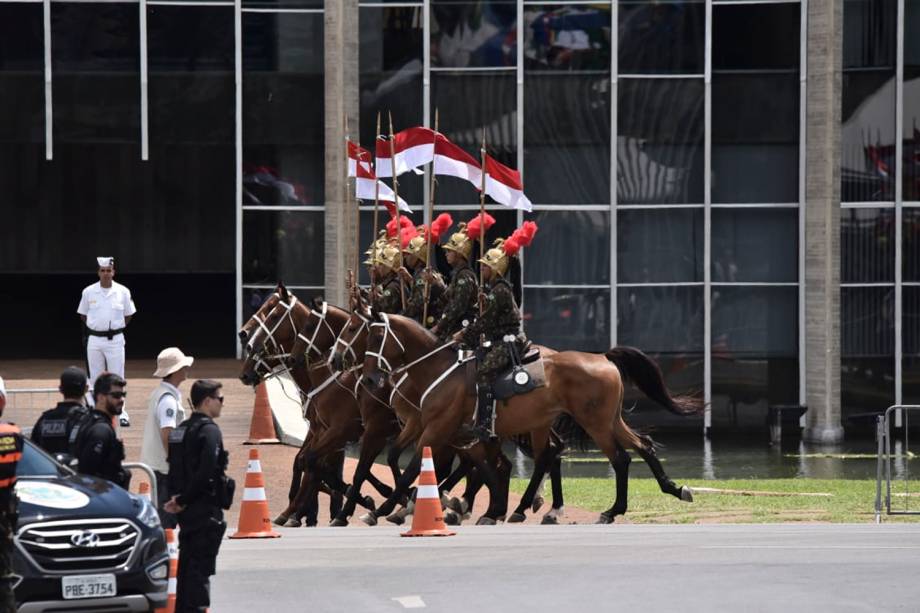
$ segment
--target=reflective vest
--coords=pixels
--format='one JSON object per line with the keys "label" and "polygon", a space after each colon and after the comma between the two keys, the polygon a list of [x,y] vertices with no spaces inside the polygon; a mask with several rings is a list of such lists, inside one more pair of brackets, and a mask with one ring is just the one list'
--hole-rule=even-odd
{"label": "reflective vest", "polygon": [[11,491],[16,482],[16,467],[22,456],[23,441],[20,428],[14,424],[6,423],[0,423],[0,492],[7,492]]}

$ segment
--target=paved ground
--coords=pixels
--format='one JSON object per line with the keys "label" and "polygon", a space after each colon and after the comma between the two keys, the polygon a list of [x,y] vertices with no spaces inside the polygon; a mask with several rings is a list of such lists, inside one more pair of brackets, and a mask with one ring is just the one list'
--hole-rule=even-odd
{"label": "paved ground", "polygon": [[225,541],[219,558],[212,610],[222,613],[251,613],[255,607],[269,606],[278,611],[398,611],[411,608],[461,612],[518,611],[536,612],[593,611],[859,612],[920,611],[916,579],[920,570],[920,526],[886,525],[552,526],[461,527],[457,537],[414,539],[399,538],[395,527],[370,530],[286,529],[282,538],[269,541]]}

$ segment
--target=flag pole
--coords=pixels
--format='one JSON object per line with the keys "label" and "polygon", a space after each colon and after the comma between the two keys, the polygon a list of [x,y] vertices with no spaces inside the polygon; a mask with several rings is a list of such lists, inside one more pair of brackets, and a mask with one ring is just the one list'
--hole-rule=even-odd
{"label": "flag pole", "polygon": [[[480,259],[485,255],[484,243],[485,237],[485,211],[484,209],[485,203],[487,172],[486,159],[486,144],[485,129],[483,126],[482,131],[481,158],[482,170],[481,176],[480,205]],[[484,282],[482,265],[480,262],[479,269],[479,283],[481,293]],[[479,304],[480,317],[483,312],[483,302],[480,297]]]}
{"label": "flag pole", "polygon": [[376,291],[376,274],[375,274],[377,255],[377,239],[379,228],[379,180],[376,175],[376,142],[380,139],[381,121],[381,116],[378,110],[376,122],[375,143],[375,160],[374,165],[375,169],[374,178],[374,205],[373,222],[372,253],[370,271],[371,291],[370,293],[372,301]]}
{"label": "flag pole", "polygon": [[431,264],[431,232],[434,219],[433,212],[436,185],[435,164],[435,154],[439,124],[439,110],[436,106],[434,125],[434,144],[430,183],[430,196],[428,206],[428,228],[426,234],[426,272],[424,286],[424,296],[422,325],[427,328],[428,311],[430,292],[430,282],[429,277],[432,271]]}
{"label": "flag pole", "polygon": [[[351,190],[349,190],[349,152],[348,148],[350,137],[348,127],[348,117],[346,112],[344,117],[345,135],[346,135],[345,144],[345,211],[349,210],[352,204],[351,197]],[[356,229],[355,245],[356,251],[353,271],[357,276],[360,259],[360,239],[359,212],[356,218]],[[357,165],[361,162],[356,156],[356,175],[357,173]],[[359,211],[359,209],[356,205],[354,210]]]}
{"label": "flag pole", "polygon": [[[392,179],[396,212],[396,232],[398,256],[398,266],[401,270],[403,266],[401,220],[401,213],[399,205],[398,187],[398,183],[395,154],[395,141],[392,117],[392,113],[388,110],[390,145],[390,152]],[[397,269],[396,273],[399,280],[401,304],[403,311],[406,307],[404,282],[402,277]]]}

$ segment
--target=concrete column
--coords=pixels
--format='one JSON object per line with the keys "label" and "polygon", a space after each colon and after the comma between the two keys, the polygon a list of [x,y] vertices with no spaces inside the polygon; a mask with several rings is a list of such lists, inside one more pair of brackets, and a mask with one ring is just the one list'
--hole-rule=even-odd
{"label": "concrete column", "polygon": [[325,111],[324,123],[325,143],[325,299],[336,305],[347,305],[345,282],[346,271],[354,266],[356,254],[358,228],[356,222],[354,197],[346,206],[345,124],[347,115],[348,132],[357,139],[359,110],[358,63],[358,0],[324,0],[324,89]]}
{"label": "concrete column", "polygon": [[842,440],[840,379],[841,375],[840,349],[840,195],[841,98],[843,20],[843,3],[838,0],[810,0],[808,6],[807,42],[806,153],[805,256],[805,311],[807,423],[804,437],[811,442],[832,444]]}

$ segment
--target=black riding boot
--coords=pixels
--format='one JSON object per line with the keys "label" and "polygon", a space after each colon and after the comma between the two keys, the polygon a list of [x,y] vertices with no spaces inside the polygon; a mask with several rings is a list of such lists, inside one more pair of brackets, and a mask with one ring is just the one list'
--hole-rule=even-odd
{"label": "black riding boot", "polygon": [[496,438],[494,431],[494,398],[492,392],[491,386],[478,386],[477,390],[478,394],[478,402],[476,412],[476,419],[475,434],[482,442],[488,442]]}

